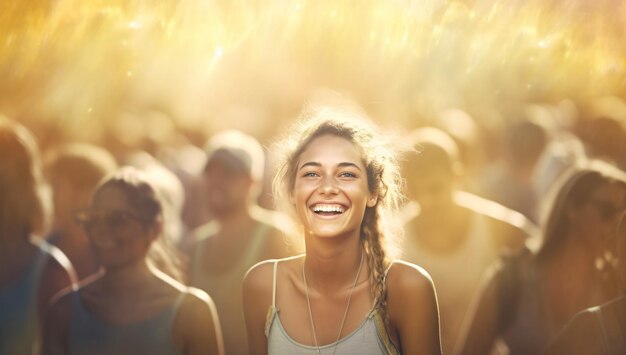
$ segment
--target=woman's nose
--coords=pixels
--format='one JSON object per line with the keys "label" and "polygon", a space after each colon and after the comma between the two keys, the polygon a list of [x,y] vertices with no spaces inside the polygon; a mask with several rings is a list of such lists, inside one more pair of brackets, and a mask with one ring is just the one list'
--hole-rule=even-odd
{"label": "woman's nose", "polygon": [[321,184],[319,188],[319,192],[325,194],[334,194],[338,193],[338,189],[336,185],[336,181],[331,177],[325,177],[321,182]]}

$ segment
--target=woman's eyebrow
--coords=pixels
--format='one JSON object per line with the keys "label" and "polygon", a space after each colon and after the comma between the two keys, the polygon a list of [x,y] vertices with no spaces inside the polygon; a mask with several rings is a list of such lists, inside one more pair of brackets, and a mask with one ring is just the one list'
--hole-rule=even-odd
{"label": "woman's eyebrow", "polygon": [[339,167],[351,167],[355,168],[360,171],[361,171],[361,169],[357,164],[350,162],[343,162],[338,164]]}
{"label": "woman's eyebrow", "polygon": [[300,170],[308,166],[319,167],[321,167],[321,163],[317,162],[316,162],[310,161],[312,162],[307,162],[303,164],[302,164],[298,170]]}
{"label": "woman's eyebrow", "polygon": [[[356,164],[351,162],[342,162],[337,165],[339,167],[351,167],[355,168],[361,172],[361,168]],[[312,162],[307,162],[301,165],[299,169],[300,170],[308,166],[318,167],[322,167],[322,163],[310,161]]]}

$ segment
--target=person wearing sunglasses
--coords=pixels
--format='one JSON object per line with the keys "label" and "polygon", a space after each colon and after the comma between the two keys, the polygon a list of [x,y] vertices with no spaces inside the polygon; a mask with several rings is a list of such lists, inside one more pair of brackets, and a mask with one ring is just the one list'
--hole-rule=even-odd
{"label": "person wearing sunglasses", "polygon": [[[546,355],[567,355],[571,354],[590,355],[617,355],[626,353],[626,206],[621,210],[619,221],[616,228],[615,237],[610,242],[614,248],[616,257],[613,263],[617,268],[618,277],[619,297],[604,304],[586,309],[575,315],[562,329],[545,352]],[[614,212],[611,207],[610,212]]]}
{"label": "person wearing sunglasses", "polygon": [[95,190],[88,209],[76,214],[76,220],[84,229],[103,271],[94,277],[84,280],[78,290],[61,294],[50,307],[44,329],[44,354],[118,354],[223,354],[223,346],[217,313],[210,297],[202,291],[184,286],[156,268],[148,256],[151,247],[161,236],[164,224],[160,199],[145,174],[133,168],[126,167],[104,179]]}
{"label": "person wearing sunglasses", "polygon": [[605,161],[592,160],[584,162],[564,173],[555,184],[544,202],[541,227],[542,231],[540,242],[537,246],[529,245],[522,253],[502,259],[487,275],[480,299],[474,306],[473,315],[465,325],[465,337],[459,352],[463,354],[488,354],[493,346],[507,347],[510,354],[538,354],[547,347],[552,339],[573,315],[586,308],[605,302],[617,296],[616,284],[607,266],[607,241],[614,237],[620,214],[626,207],[626,173]]}
{"label": "person wearing sunglasses", "polygon": [[40,237],[41,233],[45,232],[49,201],[42,175],[37,143],[31,133],[24,127],[0,115],[0,354],[28,355],[38,351],[41,321],[47,304],[54,294],[76,282],[75,275],[67,257],[59,250]]}

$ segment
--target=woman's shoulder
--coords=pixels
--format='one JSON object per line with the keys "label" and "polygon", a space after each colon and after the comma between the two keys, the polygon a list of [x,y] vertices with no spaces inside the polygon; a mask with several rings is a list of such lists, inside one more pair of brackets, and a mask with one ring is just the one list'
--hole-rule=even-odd
{"label": "woman's shoulder", "polygon": [[55,294],[51,299],[49,303],[49,307],[55,307],[68,308],[70,304],[71,297],[78,296],[82,293],[83,294],[87,293],[88,294],[98,293],[100,283],[99,281],[102,276],[102,272],[97,272],[83,279],[76,285],[71,285],[66,287]]}
{"label": "woman's shoulder", "polygon": [[178,297],[179,307],[178,313],[184,319],[212,318],[216,313],[216,307],[210,295],[204,291],[200,289],[192,287],[187,287],[181,291]]}
{"label": "woman's shoulder", "polygon": [[246,274],[243,281],[243,287],[244,293],[266,294],[270,294],[273,290],[276,278],[281,278],[280,276],[293,269],[298,262],[297,260],[303,256],[300,255],[296,256],[278,259],[271,259],[260,262],[251,267]]}
{"label": "woman's shoulder", "polygon": [[401,307],[392,307],[402,309],[417,306],[423,307],[426,304],[431,304],[436,307],[436,297],[435,288],[431,277],[425,269],[417,265],[401,260],[394,260],[388,268],[385,281],[386,285],[388,303]]}
{"label": "woman's shoulder", "polygon": [[250,268],[247,272],[244,278],[244,285],[255,286],[260,288],[271,287],[275,276],[274,272],[278,273],[280,268],[281,274],[285,270],[291,270],[295,267],[302,255],[301,255],[278,259],[271,259],[259,262]]}
{"label": "woman's shoulder", "polygon": [[[196,288],[183,286],[181,289],[177,288],[179,292],[174,308],[175,310],[175,316],[173,326],[173,337],[176,344],[188,344],[194,344],[193,348],[203,348],[202,353],[223,353],[223,349],[222,336],[218,312],[214,303],[210,296],[203,290]],[[215,347],[214,352],[207,350],[206,346]]]}
{"label": "woman's shoulder", "polygon": [[407,262],[398,260],[393,262],[388,269],[386,277],[387,299],[387,312],[392,332],[396,333],[402,345],[403,352],[410,353],[422,352],[433,353],[440,353],[439,326],[439,314],[437,297],[432,280],[428,273],[421,267]]}
{"label": "woman's shoulder", "polygon": [[388,267],[386,273],[386,283],[388,288],[393,287],[402,289],[405,288],[432,288],[432,279],[426,270],[418,265],[401,260],[393,260]]}
{"label": "woman's shoulder", "polygon": [[170,276],[154,268],[153,273],[159,281],[160,287],[164,293],[169,294],[176,300],[180,300],[180,306],[183,308],[190,308],[194,309],[198,307],[205,308],[208,306],[213,307],[213,302],[210,296],[204,291],[198,288],[187,286]]}

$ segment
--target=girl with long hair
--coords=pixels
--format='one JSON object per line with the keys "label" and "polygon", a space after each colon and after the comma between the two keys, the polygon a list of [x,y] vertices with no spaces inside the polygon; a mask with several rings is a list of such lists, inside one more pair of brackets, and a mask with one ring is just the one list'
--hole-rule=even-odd
{"label": "girl with long hair", "polygon": [[306,253],[296,257],[262,262],[251,269],[244,280],[244,310],[251,354],[440,354],[438,307],[434,287],[428,274],[418,266],[393,259],[389,245],[400,233],[396,219],[401,198],[401,179],[392,147],[362,115],[326,108],[315,111],[292,130],[292,134],[276,145],[280,150],[279,169],[274,182],[274,194],[280,209],[295,218],[303,235]]}

